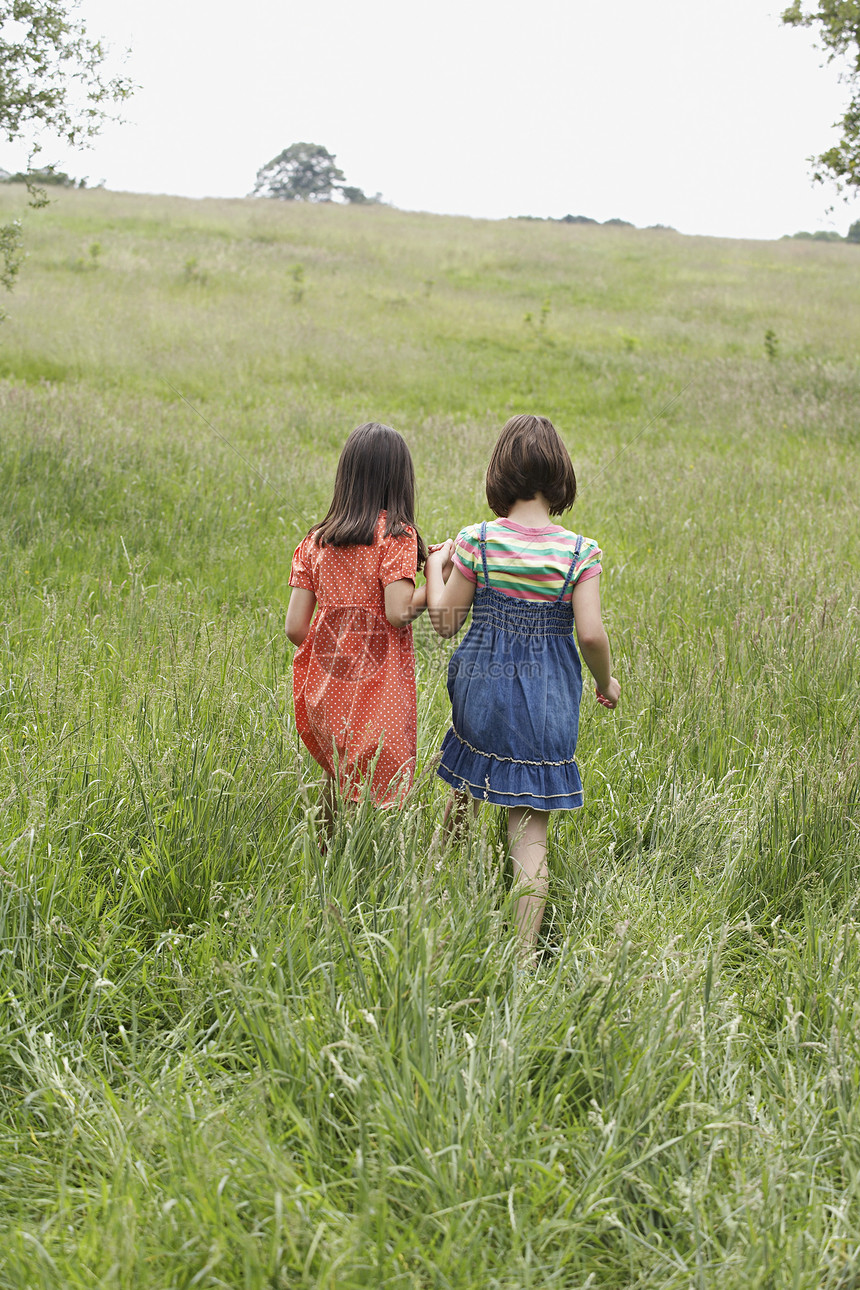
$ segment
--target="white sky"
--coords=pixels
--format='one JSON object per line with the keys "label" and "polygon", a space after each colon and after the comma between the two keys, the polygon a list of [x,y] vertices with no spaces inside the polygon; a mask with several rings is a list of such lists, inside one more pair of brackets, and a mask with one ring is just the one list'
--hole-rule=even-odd
{"label": "white sky", "polygon": [[[600,220],[620,216],[638,225],[667,223],[686,233],[770,239],[802,229],[834,228],[843,234],[860,213],[860,200],[845,205],[832,188],[811,185],[808,157],[829,147],[849,94],[814,43],[814,33],[784,27],[778,18],[787,0],[493,0],[435,0],[432,5],[393,0],[249,0],[238,6],[219,0],[81,0],[79,13],[117,55],[130,50],[124,69],[140,87],[124,110],[125,124],[107,126],[93,148],[81,155],[46,146],[43,158],[113,189],[205,196],[242,196],[251,191],[257,169],[295,140],[319,142],[335,154],[349,181],[403,209],[484,216],[585,214]],[[0,164],[10,170],[25,164],[26,149],[2,146]]]}

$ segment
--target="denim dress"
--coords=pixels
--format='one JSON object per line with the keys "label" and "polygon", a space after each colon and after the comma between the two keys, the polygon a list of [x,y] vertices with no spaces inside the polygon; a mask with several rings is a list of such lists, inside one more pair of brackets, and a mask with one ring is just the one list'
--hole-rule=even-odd
{"label": "denim dress", "polygon": [[522,601],[490,586],[486,550],[486,524],[481,524],[480,537],[484,584],[476,588],[469,631],[448,664],[448,690],[452,706],[452,727],[443,740],[438,774],[457,791],[467,792],[475,798],[506,807],[528,807],[544,811],[579,808],[583,800],[582,785],[575,759],[582,685],[580,660],[573,634],[573,609],[566,599],[583,540],[580,535],[561,593],[551,602]]}

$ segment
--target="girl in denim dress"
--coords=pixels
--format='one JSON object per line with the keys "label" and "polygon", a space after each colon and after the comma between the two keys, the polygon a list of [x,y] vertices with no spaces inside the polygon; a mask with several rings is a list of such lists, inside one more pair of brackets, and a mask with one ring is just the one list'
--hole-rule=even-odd
{"label": "girl in denim dress", "polygon": [[444,740],[438,773],[455,791],[446,818],[455,819],[469,798],[507,807],[509,844],[516,886],[522,888],[517,904],[518,937],[524,955],[533,955],[544,911],[547,887],[546,849],[549,812],[582,806],[582,785],[575,758],[582,686],[580,652],[596,683],[597,698],[607,709],[617,706],[621,686],[612,674],[609,642],[602,622],[599,591],[600,551],[597,544],[550,521],[573,505],[577,485],[569,454],[549,419],[523,414],[507,421],[495,446],[487,472],[487,499],[498,520],[469,527],[426,560],[427,605],[433,627],[440,636],[454,636],[472,609],[472,626],[449,664],[448,687],[452,705],[452,726]]}

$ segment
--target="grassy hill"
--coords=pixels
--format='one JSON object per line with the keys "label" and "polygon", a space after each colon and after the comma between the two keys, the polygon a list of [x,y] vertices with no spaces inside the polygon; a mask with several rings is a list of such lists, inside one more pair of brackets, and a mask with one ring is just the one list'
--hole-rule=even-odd
{"label": "grassy hill", "polygon": [[[692,239],[666,231],[445,218],[384,209],[169,199],[71,190],[25,223],[29,256],[0,335],[0,1093],[0,1285],[14,1287],[678,1287],[848,1287],[860,1282],[858,907],[858,577],[860,253],[855,245]],[[582,490],[570,522],[604,547],[602,590],[623,698],[615,715],[585,701],[579,749],[587,806],[553,822],[546,955],[536,975],[518,969],[496,818],[489,812],[460,851],[430,851],[444,799],[431,760],[446,725],[445,646],[418,623],[420,784],[402,815],[357,813],[324,858],[314,841],[315,775],[291,727],[284,613],[291,548],[326,507],[344,437],[364,419],[388,420],[407,436],[417,462],[420,526],[435,541],[486,515],[482,477],[498,427],[515,410],[549,414],[569,444]],[[0,186],[0,221],[25,206],[19,190]]]}

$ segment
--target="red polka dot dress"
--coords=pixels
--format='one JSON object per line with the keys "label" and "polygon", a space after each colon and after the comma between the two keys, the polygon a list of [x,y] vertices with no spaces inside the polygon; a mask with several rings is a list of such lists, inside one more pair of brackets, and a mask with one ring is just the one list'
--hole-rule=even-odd
{"label": "red polka dot dress", "polygon": [[293,662],[293,693],[296,724],[300,737],[316,761],[337,781],[345,798],[357,801],[372,771],[370,793],[377,806],[395,805],[413,782],[416,753],[416,692],[412,626],[394,628],[385,617],[384,588],[401,579],[415,580],[417,569],[417,538],[411,529],[400,537],[384,536],[386,513],[382,511],[377,522],[372,546],[319,547],[310,533],[294,552],[289,585],[312,590],[318,602],[307,638],[295,652]]}

